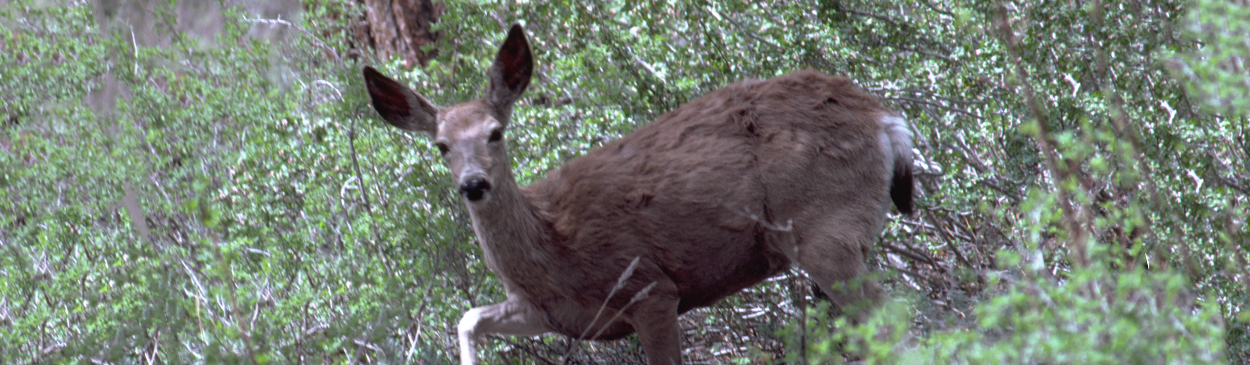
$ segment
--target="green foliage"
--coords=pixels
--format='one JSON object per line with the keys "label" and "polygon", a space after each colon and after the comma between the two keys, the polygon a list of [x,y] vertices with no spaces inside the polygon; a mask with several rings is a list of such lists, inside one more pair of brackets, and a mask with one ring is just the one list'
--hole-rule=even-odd
{"label": "green foliage", "polygon": [[[383,179],[353,180],[347,121],[363,110],[363,97],[339,90],[356,79],[357,71],[323,58],[320,40],[293,34],[299,24],[265,23],[243,9],[222,9],[222,31],[209,40],[181,32],[137,31],[96,20],[90,6],[38,7],[20,1],[3,7],[6,23],[3,77],[8,121],[4,126],[2,232],[5,280],[2,291],[6,317],[14,323],[2,327],[1,357],[20,363],[28,361],[83,362],[87,359],[122,361],[157,354],[168,363],[294,362],[301,357],[335,359],[402,355],[393,342],[360,348],[353,341],[386,338],[393,328],[457,315],[458,307],[434,306],[420,310],[421,294],[455,298],[430,272],[450,265],[431,263],[430,248],[409,237],[430,235],[425,227],[456,227],[451,218],[382,201],[377,204],[409,214],[375,215],[357,192],[363,189],[402,189],[398,169],[390,169]],[[159,24],[175,24],[182,8],[157,4],[150,10]],[[443,356],[441,347],[404,348],[421,356]],[[412,155],[386,153],[392,162]],[[372,130],[370,141],[377,141],[384,131]],[[121,9],[118,18],[139,16]],[[433,181],[415,186],[438,187]],[[382,217],[403,217],[403,223]]]}
{"label": "green foliage", "polygon": [[1172,68],[1178,78],[1188,81],[1185,86],[1192,99],[1208,112],[1219,113],[1230,119],[1247,118],[1250,108],[1250,76],[1246,58],[1250,53],[1250,45],[1245,42],[1250,33],[1250,6],[1233,2],[1203,0],[1192,3],[1193,10],[1188,12],[1180,22],[1184,37],[1194,40],[1197,45],[1192,51],[1173,53]]}
{"label": "green foliage", "polygon": [[[1205,69],[1206,80],[1188,74],[1184,84],[1152,79],[1150,74],[1166,65],[1154,60],[1158,53],[1173,55],[1170,67],[1177,68],[1177,60],[1209,60],[1215,44],[1164,41],[1170,22],[1159,22],[1136,5],[1095,3],[1078,7],[1055,3],[1013,8],[1000,3],[956,11],[964,20],[981,15],[992,27],[981,29],[1007,45],[1000,69],[1019,94],[1004,97],[1022,117],[1018,129],[1035,141],[1042,174],[1036,184],[1028,184],[1018,204],[980,208],[991,216],[1017,217],[1006,233],[1019,239],[1017,246],[1000,248],[992,269],[985,272],[987,290],[970,313],[959,312],[959,320],[948,314],[947,325],[918,339],[884,338],[871,331],[890,327],[877,322],[883,316],[907,318],[904,312],[886,309],[864,325],[837,328],[826,336],[846,343],[841,353],[873,363],[1219,363],[1229,360],[1246,361],[1245,316],[1234,314],[1244,307],[1247,286],[1233,278],[1246,275],[1244,217],[1243,164],[1222,162],[1230,156],[1246,156],[1235,147],[1244,144],[1244,120],[1236,120],[1245,109],[1233,101],[1212,100],[1209,110],[1229,113],[1215,116],[1188,109],[1182,117],[1171,105],[1188,106],[1187,94],[1208,97],[1214,90],[1242,87],[1242,75],[1219,74],[1232,62],[1243,62],[1250,52],[1230,52]],[[1198,2],[1182,21],[1225,38],[1247,24],[1234,5]],[[1204,177],[1217,179],[1217,187],[1196,190],[1190,182],[1201,185]],[[1108,41],[1091,44],[1063,37],[1073,35]],[[825,361],[819,348],[811,347],[808,360]],[[1087,29],[1092,35],[1061,31],[1071,28]],[[1164,14],[1167,20],[1181,17],[1178,13]],[[1204,151],[1198,157],[1186,151]],[[1166,269],[1175,264],[1181,272]]]}
{"label": "green foliage", "polygon": [[[1246,63],[1250,24],[1246,6],[1220,1],[1073,2],[926,1],[892,4],[864,1],[721,2],[565,1],[447,1],[436,29],[446,36],[433,45],[440,55],[423,68],[404,70],[398,60],[373,60],[357,27],[364,9],[351,0],[321,0],[281,10],[158,1],[107,8],[77,3],[0,2],[0,273],[0,363],[164,362],[169,363],[449,363],[455,359],[454,325],[465,308],[500,300],[504,293],[482,263],[464,211],[429,140],[389,128],[371,111],[358,73],[363,63],[382,68],[441,106],[478,97],[505,24],[522,22],[535,48],[538,70],[508,132],[518,179],[524,184],[700,95],[745,78],[765,78],[805,68],[848,76],[910,119],[916,132],[919,215],[891,219],[873,262],[896,298],[858,325],[834,316],[795,271],[684,317],[689,359],[712,362],[1041,363],[1250,363],[1250,315],[1246,315],[1250,237],[1245,227],[1250,181]],[[487,340],[489,363],[527,363],[563,355],[567,339]],[[636,342],[586,344],[573,363],[640,362]]]}
{"label": "green foliage", "polygon": [[[862,324],[850,326],[840,319],[834,324],[838,331],[808,333],[817,341],[808,346],[807,363],[830,363],[842,360],[842,353],[849,353],[868,363],[1014,364],[1061,363],[1101,364],[1144,363],[1224,363],[1223,319],[1216,306],[1202,305],[1194,298],[1189,281],[1175,273],[1152,273],[1139,270],[1112,273],[1103,268],[1074,271],[1067,281],[1059,282],[1046,278],[1045,272],[1034,272],[1024,277],[992,276],[990,285],[1003,285],[1005,289],[981,302],[971,314],[978,320],[974,323],[934,332],[918,338],[905,337],[910,315],[902,303],[891,303]],[[818,307],[809,318],[821,318],[822,308]],[[812,320],[808,326],[820,328],[820,321]],[[1018,260],[1004,264],[1019,265]]]}

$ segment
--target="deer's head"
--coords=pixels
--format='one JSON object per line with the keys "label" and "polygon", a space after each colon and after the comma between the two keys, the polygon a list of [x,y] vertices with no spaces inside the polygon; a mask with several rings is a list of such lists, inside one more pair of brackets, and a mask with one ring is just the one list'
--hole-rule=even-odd
{"label": "deer's head", "polygon": [[437,107],[408,87],[367,66],[363,70],[366,85],[375,109],[390,124],[404,130],[425,132],[430,135],[451,170],[454,182],[465,199],[472,203],[487,201],[492,187],[506,179],[511,179],[510,163],[503,135],[509,123],[513,104],[522,94],[530,82],[533,66],[533,57],[522,27],[513,24],[488,73],[490,85],[487,95],[483,98],[444,108]]}

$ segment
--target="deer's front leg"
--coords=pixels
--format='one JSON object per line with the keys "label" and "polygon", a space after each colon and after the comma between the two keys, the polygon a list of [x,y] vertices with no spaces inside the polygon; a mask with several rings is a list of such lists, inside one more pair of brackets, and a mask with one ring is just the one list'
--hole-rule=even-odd
{"label": "deer's front leg", "polygon": [[458,326],[458,334],[461,353],[460,357],[462,365],[474,365],[478,363],[478,357],[476,353],[477,340],[484,334],[498,334],[524,336],[531,336],[551,332],[543,323],[540,315],[530,306],[519,301],[510,299],[504,302],[488,306],[473,308],[464,314]]}

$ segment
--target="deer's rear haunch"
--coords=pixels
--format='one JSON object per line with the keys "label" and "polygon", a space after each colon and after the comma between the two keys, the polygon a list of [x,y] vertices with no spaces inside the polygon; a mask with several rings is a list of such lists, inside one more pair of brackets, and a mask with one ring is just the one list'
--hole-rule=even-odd
{"label": "deer's rear haunch", "polygon": [[[906,123],[848,80],[808,70],[766,80],[745,81],[725,87],[670,112],[629,135],[572,160],[537,183],[522,188],[514,181],[505,133],[513,106],[530,82],[534,59],[521,26],[513,25],[489,72],[490,86],[486,97],[449,107],[436,107],[407,87],[367,66],[363,74],[375,109],[387,122],[401,129],[428,133],[437,145],[468,208],[487,266],[496,273],[508,293],[506,302],[468,310],[458,325],[462,364],[476,364],[475,344],[483,333],[530,335],[555,332],[575,338],[605,340],[636,333],[651,364],[679,364],[681,351],[678,315],[693,308],[706,306],[797,264],[842,308],[875,303],[883,294],[878,284],[859,278],[867,269],[864,258],[881,230],[891,199],[902,213],[912,211],[911,133]],[[634,259],[634,268],[616,292],[609,295]]]}

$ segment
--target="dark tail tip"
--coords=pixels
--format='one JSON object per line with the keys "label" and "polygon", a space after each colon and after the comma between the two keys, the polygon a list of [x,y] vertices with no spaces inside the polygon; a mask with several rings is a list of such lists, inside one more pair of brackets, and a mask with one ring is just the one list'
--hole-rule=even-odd
{"label": "dark tail tip", "polygon": [[896,166],[893,178],[891,182],[890,191],[891,198],[900,213],[906,214],[910,214],[914,212],[913,192],[913,177],[911,165],[907,164],[902,166]]}

